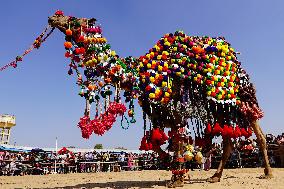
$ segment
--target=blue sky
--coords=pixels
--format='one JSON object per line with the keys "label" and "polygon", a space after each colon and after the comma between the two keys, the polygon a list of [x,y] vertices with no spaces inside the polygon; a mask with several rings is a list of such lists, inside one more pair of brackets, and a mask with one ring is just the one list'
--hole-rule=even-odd
{"label": "blue sky", "polygon": [[[261,121],[261,125],[265,133],[271,133],[276,134],[284,132],[282,116],[284,112],[283,93],[284,93],[283,80],[284,9],[284,1],[278,0],[271,1],[251,0],[228,1],[224,0],[206,1],[180,0],[174,1],[170,0],[156,1],[151,0],[135,1],[128,0],[83,1],[68,0],[55,1],[33,0],[22,1],[11,0],[1,2],[0,12],[1,24],[0,66],[8,63],[17,55],[22,53],[28,47],[47,24],[47,17],[51,15],[58,9],[63,10],[65,14],[80,17],[95,17],[102,26],[104,35],[108,40],[114,50],[121,56],[139,56],[144,54],[166,33],[182,30],[189,35],[224,36],[236,50],[242,53],[238,58],[256,86],[259,103],[265,113],[265,117]],[[39,49],[26,56],[23,62],[15,69],[11,68],[0,73],[0,114],[9,113],[17,116],[17,125],[12,130],[12,144],[45,147],[55,146],[55,137],[58,137],[59,146],[93,147],[95,143],[103,143],[105,147],[112,147],[123,146],[133,150],[138,148],[143,132],[142,114],[138,107],[136,115],[138,122],[126,131],[120,128],[119,120],[114,126],[104,137],[93,136],[88,140],[81,138],[80,130],[76,125],[84,110],[84,100],[77,95],[79,91],[75,83],[77,78],[68,76],[68,61],[64,57],[64,35],[57,30]]]}

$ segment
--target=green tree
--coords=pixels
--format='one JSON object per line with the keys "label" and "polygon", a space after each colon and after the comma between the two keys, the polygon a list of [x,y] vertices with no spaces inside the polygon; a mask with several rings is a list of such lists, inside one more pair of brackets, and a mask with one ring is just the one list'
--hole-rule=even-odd
{"label": "green tree", "polygon": [[103,149],[103,145],[101,144],[95,144],[94,149]]}

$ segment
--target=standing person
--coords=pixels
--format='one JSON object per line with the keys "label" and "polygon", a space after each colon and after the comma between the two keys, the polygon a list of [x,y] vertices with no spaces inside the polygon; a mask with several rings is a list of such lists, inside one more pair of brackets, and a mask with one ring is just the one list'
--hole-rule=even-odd
{"label": "standing person", "polygon": [[125,166],[125,155],[122,151],[119,155],[118,160],[118,162],[121,168],[124,166]]}
{"label": "standing person", "polygon": [[131,151],[128,155],[128,158],[127,162],[129,169],[129,170],[133,170],[133,157]]}

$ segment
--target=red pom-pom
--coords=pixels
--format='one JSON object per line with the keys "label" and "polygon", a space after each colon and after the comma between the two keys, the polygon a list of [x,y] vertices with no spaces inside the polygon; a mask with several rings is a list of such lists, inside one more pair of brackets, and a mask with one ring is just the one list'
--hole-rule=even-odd
{"label": "red pom-pom", "polygon": [[83,37],[82,35],[78,37],[77,41],[80,42],[84,42],[84,38],[85,40],[84,35]]}
{"label": "red pom-pom", "polygon": [[81,129],[83,139],[84,138],[88,139],[92,133],[93,132],[93,128],[89,117],[87,116],[83,116],[85,117],[80,118],[80,120],[78,124],[78,127],[82,128]]}
{"label": "red pom-pom", "polygon": [[81,50],[80,52],[80,48],[76,48],[74,52],[76,54],[80,54]]}
{"label": "red pom-pom", "polygon": [[63,15],[64,14],[63,11],[59,10],[58,9],[55,13],[55,15]]}
{"label": "red pom-pom", "polygon": [[67,53],[66,51],[65,56],[67,58],[71,57],[71,55],[68,51]]}
{"label": "red pom-pom", "polygon": [[65,31],[65,32],[67,36],[71,36],[72,34],[72,30],[68,29]]}

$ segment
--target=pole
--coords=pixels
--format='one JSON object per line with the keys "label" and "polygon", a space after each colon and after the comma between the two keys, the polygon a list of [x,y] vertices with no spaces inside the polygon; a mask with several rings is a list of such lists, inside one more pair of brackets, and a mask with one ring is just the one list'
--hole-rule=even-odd
{"label": "pole", "polygon": [[57,136],[56,138],[55,151],[55,172],[54,172],[56,175],[57,171],[57,155],[58,147],[57,140]]}

